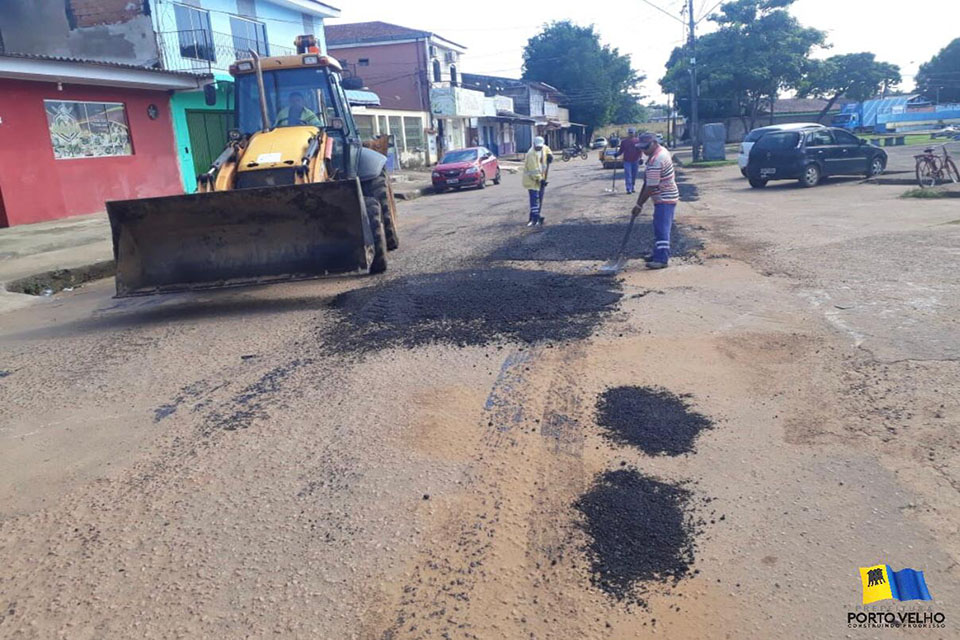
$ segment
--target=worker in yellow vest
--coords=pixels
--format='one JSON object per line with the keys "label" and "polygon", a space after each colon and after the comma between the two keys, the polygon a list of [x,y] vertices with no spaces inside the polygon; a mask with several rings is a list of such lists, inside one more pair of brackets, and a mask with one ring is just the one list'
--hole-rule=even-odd
{"label": "worker in yellow vest", "polygon": [[546,145],[543,137],[538,136],[534,138],[534,143],[525,156],[524,165],[523,187],[528,190],[530,211],[528,226],[542,226],[543,220],[541,213],[542,200],[547,181],[549,165],[553,162],[553,155],[551,149]]}

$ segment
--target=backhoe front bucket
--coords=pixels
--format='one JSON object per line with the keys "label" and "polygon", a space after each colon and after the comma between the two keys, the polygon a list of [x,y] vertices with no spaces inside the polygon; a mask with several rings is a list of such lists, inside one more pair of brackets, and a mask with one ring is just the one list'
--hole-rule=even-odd
{"label": "backhoe front bucket", "polygon": [[321,277],[330,274],[368,271],[374,255],[373,239],[358,179],[301,185],[255,188],[167,197],[108,202],[107,207],[112,229],[114,253],[117,265],[116,282],[117,297],[256,284]]}

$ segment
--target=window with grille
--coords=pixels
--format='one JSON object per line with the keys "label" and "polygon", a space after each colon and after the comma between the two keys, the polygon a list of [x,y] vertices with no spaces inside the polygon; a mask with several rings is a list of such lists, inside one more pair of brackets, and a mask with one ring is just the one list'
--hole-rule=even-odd
{"label": "window with grille", "polygon": [[400,116],[389,116],[390,131],[393,136],[394,134],[394,142],[398,151],[403,152],[407,151],[403,139],[403,133],[402,120]]}
{"label": "window with grille", "polygon": [[213,44],[212,31],[208,12],[179,4],[173,4],[178,34],[180,53],[182,57],[216,62],[216,57]]}
{"label": "window with grille", "polygon": [[360,138],[363,140],[373,139],[374,135],[374,116],[370,115],[365,115],[355,114],[354,118]]}
{"label": "window with grille", "polygon": [[240,59],[249,58],[249,50],[252,50],[263,56],[269,55],[265,24],[247,19],[231,16],[230,19],[231,31],[233,39],[235,58]]}
{"label": "window with grille", "polygon": [[413,151],[424,148],[423,130],[422,119],[418,117],[403,116],[404,132],[407,148]]}

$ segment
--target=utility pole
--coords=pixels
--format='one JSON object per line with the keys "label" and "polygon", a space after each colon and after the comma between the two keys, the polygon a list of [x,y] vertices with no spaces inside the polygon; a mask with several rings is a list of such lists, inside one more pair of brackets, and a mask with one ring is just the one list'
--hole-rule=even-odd
{"label": "utility pole", "polygon": [[699,121],[698,106],[699,94],[698,89],[696,61],[695,28],[696,23],[694,12],[694,4],[693,0],[688,0],[689,37],[690,61],[691,97],[691,130],[692,152],[694,162],[700,161],[699,133]]}

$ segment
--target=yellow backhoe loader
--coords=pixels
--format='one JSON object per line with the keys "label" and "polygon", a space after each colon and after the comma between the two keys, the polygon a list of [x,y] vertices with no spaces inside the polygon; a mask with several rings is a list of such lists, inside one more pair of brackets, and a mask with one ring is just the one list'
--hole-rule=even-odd
{"label": "yellow backhoe loader", "polygon": [[[252,50],[250,59],[236,61],[229,70],[235,80],[236,126],[228,132],[229,145],[197,180],[197,194],[107,202],[117,266],[116,297],[304,279],[339,273],[378,273],[386,270],[386,253],[398,246],[394,200],[385,168],[387,157],[362,145],[347,99],[340,66],[334,58],[319,54],[314,36],[298,36],[296,56],[260,57]],[[208,102],[216,98],[209,87]]]}

